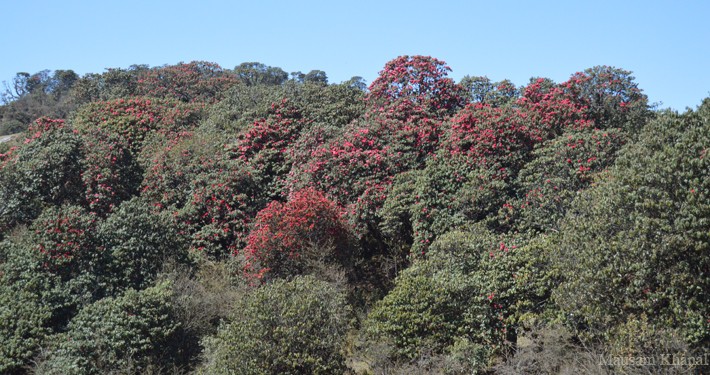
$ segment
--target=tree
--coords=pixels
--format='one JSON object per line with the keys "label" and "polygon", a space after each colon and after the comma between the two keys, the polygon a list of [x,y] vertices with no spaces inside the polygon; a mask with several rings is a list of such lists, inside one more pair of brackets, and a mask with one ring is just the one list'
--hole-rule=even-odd
{"label": "tree", "polygon": [[237,78],[229,72],[222,69],[218,64],[201,61],[194,61],[189,63],[180,63],[176,65],[158,67],[141,71],[138,76],[136,88],[137,94],[141,96],[176,99],[185,102],[206,102],[211,103],[220,100],[228,89],[237,83]]}
{"label": "tree", "polygon": [[710,268],[710,260],[707,255],[710,242],[705,224],[709,221],[708,183],[708,127],[710,123],[710,100],[706,99],[698,109],[681,115],[667,112],[650,122],[638,136],[638,141],[622,150],[614,168],[594,187],[579,195],[562,223],[555,259],[564,279],[552,297],[568,321],[583,336],[599,337],[642,314],[649,316],[649,325],[677,329],[691,347],[707,347],[710,334],[708,303],[710,282],[706,276]]}
{"label": "tree", "polygon": [[9,134],[23,130],[33,121],[41,117],[47,117],[65,119],[70,112],[76,107],[71,98],[70,91],[78,79],[78,75],[71,70],[58,70],[53,72],[46,70],[34,74],[20,73],[13,79],[12,87],[5,82],[5,91],[2,95],[3,106],[0,112],[0,134]]}
{"label": "tree", "polygon": [[189,264],[186,239],[180,232],[178,225],[168,212],[155,213],[151,212],[151,208],[138,198],[134,198],[121,204],[106,220],[98,225],[97,236],[103,250],[110,259],[110,263],[106,272],[107,284],[111,290],[111,294],[116,295],[129,288],[140,290],[147,288],[155,282],[158,275],[167,264]]}
{"label": "tree", "polygon": [[38,372],[49,374],[99,374],[115,371],[130,373],[136,373],[163,368],[180,363],[175,339],[180,329],[174,318],[174,313],[171,298],[171,290],[168,283],[163,282],[142,291],[129,290],[121,296],[104,298],[82,309],[70,323],[67,332],[54,336],[54,344],[47,359],[38,365]]}
{"label": "tree", "polygon": [[293,143],[298,139],[302,130],[308,126],[309,122],[293,104],[285,99],[281,102],[272,104],[268,117],[257,120],[251,126],[238,136],[237,141],[231,147],[234,157],[244,161],[256,169],[263,180],[259,182],[268,200],[281,199],[285,193],[284,185],[286,177],[290,171],[292,161],[288,156],[288,152]]}
{"label": "tree", "polygon": [[63,120],[40,118],[28,130],[28,136],[21,147],[13,151],[0,173],[0,179],[7,183],[0,185],[0,232],[4,232],[18,224],[27,224],[40,213],[43,207],[50,205],[60,205],[66,203],[81,203],[83,187],[81,181],[83,152],[80,137],[67,127]]}
{"label": "tree", "polygon": [[568,81],[562,84],[564,91],[574,101],[585,107],[589,117],[593,120],[598,128],[618,127],[637,132],[650,115],[647,97],[640,89],[629,71],[608,66],[595,66],[584,71],[575,73]]}
{"label": "tree", "polygon": [[326,85],[328,84],[328,80],[326,72],[319,70],[312,70],[304,76],[304,82],[308,82],[318,84]]}
{"label": "tree", "polygon": [[250,166],[239,160],[233,160],[223,155],[218,155],[201,165],[202,168],[189,183],[188,188],[189,195],[182,208],[173,212],[190,237],[190,249],[213,259],[224,259],[236,250],[242,248],[252,219],[263,206],[263,199],[257,183],[258,177]]}
{"label": "tree", "polygon": [[456,342],[468,341],[477,354],[487,359],[478,364],[480,370],[487,367],[490,356],[494,353],[501,353],[507,340],[514,337],[514,325],[510,318],[515,310],[515,305],[535,296],[526,287],[517,284],[514,275],[525,270],[531,271],[527,253],[517,253],[522,241],[490,234],[479,227],[470,232],[450,232],[433,243],[425,258],[416,260],[396,278],[394,288],[372,308],[365,323],[365,335],[371,340],[392,344],[390,360],[415,360],[427,355],[438,355],[453,351]]}
{"label": "tree", "polygon": [[288,74],[280,68],[276,67],[267,66],[264,64],[256,62],[245,62],[235,67],[234,71],[239,81],[247,86],[268,85],[282,85],[288,78]]}
{"label": "tree", "polygon": [[342,210],[322,193],[311,188],[307,188],[292,193],[286,203],[273,201],[257,214],[253,228],[246,240],[247,244],[243,251],[247,263],[245,269],[249,276],[264,280],[272,278],[285,277],[303,273],[308,270],[309,262],[324,260],[345,266],[355,256],[350,231],[342,216]]}
{"label": "tree", "polygon": [[628,135],[619,129],[600,130],[595,128],[579,131],[571,130],[540,145],[531,154],[531,161],[524,166],[513,183],[517,190],[515,196],[501,207],[499,214],[501,229],[523,232],[530,230],[545,233],[559,230],[558,221],[564,217],[573,199],[579,192],[592,184],[596,175],[612,166],[620,149],[628,141]]}
{"label": "tree", "polygon": [[310,276],[299,276],[290,281],[279,280],[256,289],[236,302],[231,319],[216,335],[206,341],[206,374],[331,374],[344,372],[346,368],[342,350],[349,323],[349,309],[344,294],[334,286]]}
{"label": "tree", "polygon": [[85,156],[82,162],[83,170],[81,177],[85,188],[85,199],[91,211],[103,216],[111,212],[123,201],[137,194],[142,178],[142,172],[128,141],[120,135],[111,132],[106,129],[96,127],[87,131],[82,135],[83,141],[83,152]]}
{"label": "tree", "polygon": [[85,104],[96,101],[108,101],[136,96],[138,93],[137,88],[139,76],[150,68],[146,65],[132,65],[128,69],[114,68],[109,68],[103,73],[93,73],[87,74],[76,81],[69,94],[73,103],[78,107]]}
{"label": "tree", "polygon": [[449,113],[459,108],[463,103],[463,89],[446,76],[451,69],[443,61],[427,56],[401,56],[388,62],[375,81],[370,85],[367,100],[373,107],[385,106],[400,99],[405,99],[416,105],[420,106],[433,113]]}
{"label": "tree", "polygon": [[492,82],[488,77],[474,76],[464,76],[459,84],[467,91],[470,101],[474,103],[481,103],[490,105],[495,107],[499,107],[513,102],[519,97],[520,93],[513,83],[508,80],[504,80],[499,82]]}

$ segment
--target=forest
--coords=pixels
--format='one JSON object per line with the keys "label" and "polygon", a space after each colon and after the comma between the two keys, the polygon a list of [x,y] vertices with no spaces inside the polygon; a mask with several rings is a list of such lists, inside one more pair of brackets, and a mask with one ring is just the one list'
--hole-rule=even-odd
{"label": "forest", "polygon": [[445,61],[427,56],[400,56],[388,62],[369,85],[360,77],[333,84],[321,70],[291,73],[253,61],[228,69],[204,60],[153,67],[138,65],[79,76],[72,69],[19,74],[5,84],[0,103],[0,167],[0,373],[5,374],[699,374],[710,371],[710,97],[681,113],[652,105],[629,70],[599,65],[574,73],[563,83],[535,76],[524,86],[470,74],[455,82]]}

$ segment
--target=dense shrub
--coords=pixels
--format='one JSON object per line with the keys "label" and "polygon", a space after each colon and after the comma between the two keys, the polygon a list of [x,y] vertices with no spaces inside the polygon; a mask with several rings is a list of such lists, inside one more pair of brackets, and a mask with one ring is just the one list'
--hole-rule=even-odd
{"label": "dense shrub", "polygon": [[85,198],[90,210],[102,216],[111,212],[123,201],[137,194],[142,177],[142,171],[139,166],[128,142],[119,135],[102,128],[92,128],[82,135],[84,156],[82,178],[85,190]]}
{"label": "dense shrub", "polygon": [[110,259],[110,264],[107,270],[107,283],[111,289],[119,291],[129,288],[140,290],[146,288],[154,282],[158,274],[166,264],[188,264],[186,236],[181,235],[177,224],[168,212],[152,213],[150,207],[139,199],[133,199],[125,202],[103,222],[99,225],[97,234],[104,252]]}
{"label": "dense shrub", "polygon": [[206,374],[331,374],[344,372],[346,368],[343,353],[343,346],[346,332],[349,326],[348,309],[344,294],[332,285],[309,276],[301,276],[289,281],[276,281],[254,290],[236,303],[231,321],[206,342]]}
{"label": "dense shrub", "polygon": [[395,349],[392,354],[394,359],[402,358],[415,359],[426,353],[443,353],[453,342],[456,337],[475,337],[477,342],[488,345],[490,350],[500,346],[504,337],[500,335],[505,325],[498,318],[498,305],[492,302],[496,291],[484,290],[479,279],[481,254],[496,245],[494,238],[473,236],[460,233],[452,233],[436,242],[425,260],[416,261],[396,279],[394,288],[383,300],[376,304],[368,317],[367,332],[378,341],[391,342]]}
{"label": "dense shrub", "polygon": [[531,161],[525,165],[513,183],[516,189],[516,197],[502,205],[499,214],[501,228],[513,231],[527,231],[546,232],[559,230],[558,222],[565,214],[572,201],[578,192],[588,187],[593,182],[595,174],[603,171],[613,165],[618,151],[628,138],[625,132],[618,129],[569,131],[556,138],[539,145],[531,154]]}
{"label": "dense shrub", "polygon": [[256,213],[263,205],[255,174],[251,168],[241,160],[233,160],[223,156],[215,156],[215,158],[208,160],[202,165],[204,169],[189,182],[189,196],[183,207],[175,212],[177,218],[185,228],[190,238],[190,249],[216,259],[221,259],[244,246],[244,241],[249,230],[249,224]]}
{"label": "dense shrub", "polygon": [[245,161],[255,169],[262,180],[258,182],[268,200],[283,199],[285,179],[289,172],[294,161],[288,157],[289,149],[298,138],[301,132],[309,123],[293,105],[286,100],[273,104],[267,117],[256,121],[239,136],[235,144],[231,146],[234,157]]}
{"label": "dense shrub", "polygon": [[13,150],[5,157],[4,166],[0,171],[0,198],[0,233],[20,223],[28,223],[39,214],[44,206],[81,202],[83,189],[81,181],[83,151],[80,138],[61,120],[41,118],[29,127],[27,136],[21,147]]}
{"label": "dense shrub", "polygon": [[176,357],[176,344],[173,340],[180,328],[174,319],[171,302],[171,289],[167,283],[162,283],[142,291],[129,290],[122,296],[103,299],[82,309],[70,323],[67,332],[54,337],[54,346],[51,348],[47,359],[39,364],[37,371],[48,374],[102,374],[116,371],[123,373],[144,373],[150,370],[156,371],[179,363],[180,359]]}

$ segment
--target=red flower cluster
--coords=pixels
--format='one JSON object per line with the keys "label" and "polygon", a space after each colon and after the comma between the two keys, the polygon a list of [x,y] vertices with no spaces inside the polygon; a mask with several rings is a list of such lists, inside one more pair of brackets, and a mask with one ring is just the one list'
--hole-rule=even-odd
{"label": "red flower cluster", "polygon": [[336,253],[329,255],[336,259],[342,259],[350,254],[343,254],[347,247],[349,229],[342,219],[342,210],[322,193],[312,188],[307,188],[293,193],[285,203],[274,201],[257,214],[254,226],[247,239],[247,245],[244,251],[247,262],[245,271],[249,276],[260,279],[269,274],[278,275],[299,268],[305,260],[302,258],[309,249],[323,250],[330,245]]}

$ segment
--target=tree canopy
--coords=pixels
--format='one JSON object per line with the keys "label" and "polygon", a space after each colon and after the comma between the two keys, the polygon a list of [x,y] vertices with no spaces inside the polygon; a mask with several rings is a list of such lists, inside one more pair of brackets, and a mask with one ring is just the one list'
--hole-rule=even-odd
{"label": "tree canopy", "polygon": [[[258,62],[245,62],[231,69],[204,60],[153,67],[138,65],[79,76],[70,69],[17,74],[5,87],[0,108],[0,134],[18,133],[0,145],[0,372],[9,374],[198,373],[216,374],[611,373],[705,373],[710,365],[699,360],[710,345],[710,98],[683,113],[654,110],[630,71],[601,65],[572,74],[564,83],[537,76],[521,87],[508,80],[494,82],[482,75],[467,75],[456,83],[446,62],[429,56],[399,56],[388,62],[368,87],[360,77],[334,84],[323,70],[290,73]],[[663,368],[663,354],[687,359]],[[654,358],[656,362],[639,365],[638,358]]]}

